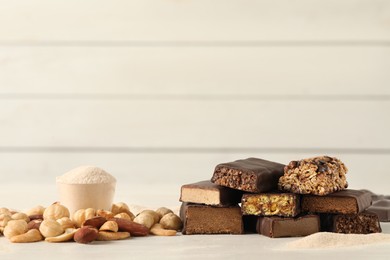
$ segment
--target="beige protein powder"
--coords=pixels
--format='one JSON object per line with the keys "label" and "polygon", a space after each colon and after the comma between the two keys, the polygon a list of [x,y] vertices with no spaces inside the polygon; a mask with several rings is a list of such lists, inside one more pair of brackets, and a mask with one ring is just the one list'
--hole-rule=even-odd
{"label": "beige protein powder", "polygon": [[352,246],[360,246],[372,244],[386,243],[390,243],[390,234],[377,233],[367,234],[347,234],[324,232],[320,232],[305,237],[295,241],[287,243],[287,249],[319,249],[340,248]]}
{"label": "beige protein powder", "polygon": [[67,207],[71,214],[79,209],[86,208],[90,208],[110,210],[111,208],[115,191],[116,180],[113,176],[102,169],[94,166],[81,166],[72,170],[71,170],[63,175],[56,178],[61,204]]}

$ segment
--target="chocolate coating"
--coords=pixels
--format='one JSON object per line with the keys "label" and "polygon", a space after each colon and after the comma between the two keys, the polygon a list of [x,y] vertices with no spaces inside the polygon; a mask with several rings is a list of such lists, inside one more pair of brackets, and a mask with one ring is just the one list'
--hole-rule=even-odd
{"label": "chocolate coating", "polygon": [[384,199],[386,198],[379,200],[373,202],[372,206],[368,207],[367,210],[376,214],[381,222],[390,222],[390,199]]}
{"label": "chocolate coating", "polygon": [[362,234],[377,233],[381,232],[381,229],[378,217],[375,213],[366,211],[356,214],[335,214],[321,214],[321,227],[322,231],[339,233],[352,234]]}
{"label": "chocolate coating", "polygon": [[220,164],[216,166],[213,176],[211,180],[214,183],[223,186],[250,192],[265,192],[277,189],[278,180],[284,173],[284,167],[285,165],[278,163],[256,158],[247,158],[249,159],[239,160],[233,162]]}
{"label": "chocolate coating", "polygon": [[349,189],[332,193],[325,196],[307,195],[302,195],[301,207],[302,211],[306,212],[319,213],[325,213],[348,214],[356,214],[363,211],[370,206],[372,201],[370,193],[366,191]]}
{"label": "chocolate coating", "polygon": [[304,236],[312,234],[320,231],[320,220],[318,215],[306,215],[301,217],[295,218],[271,217],[259,217],[257,225],[257,233],[273,238],[282,237],[293,237]]}

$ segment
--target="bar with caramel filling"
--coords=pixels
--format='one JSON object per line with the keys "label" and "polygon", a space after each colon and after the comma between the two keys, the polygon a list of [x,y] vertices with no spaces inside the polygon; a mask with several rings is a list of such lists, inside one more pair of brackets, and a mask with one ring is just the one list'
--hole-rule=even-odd
{"label": "bar with caramel filling", "polygon": [[300,210],[300,196],[296,194],[290,193],[261,193],[259,194],[244,194],[241,203],[241,207],[243,215],[271,216],[276,216],[293,217],[299,214]]}

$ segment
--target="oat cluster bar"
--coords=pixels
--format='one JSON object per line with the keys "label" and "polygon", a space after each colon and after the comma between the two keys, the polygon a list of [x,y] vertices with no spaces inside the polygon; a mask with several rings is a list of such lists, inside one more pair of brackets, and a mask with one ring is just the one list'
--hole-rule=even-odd
{"label": "oat cluster bar", "polygon": [[291,192],[299,194],[311,194],[323,196],[333,192],[346,189],[348,185],[346,178],[347,168],[339,159],[327,156],[323,156],[319,157],[315,157],[296,161],[291,161],[284,169],[284,175],[279,180],[278,186],[279,190]]}

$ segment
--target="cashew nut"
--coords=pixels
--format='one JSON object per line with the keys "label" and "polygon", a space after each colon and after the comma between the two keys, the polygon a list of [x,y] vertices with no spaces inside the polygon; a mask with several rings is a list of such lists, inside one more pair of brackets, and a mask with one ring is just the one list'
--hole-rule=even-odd
{"label": "cashew nut", "polygon": [[26,233],[14,236],[13,235],[10,239],[11,242],[16,243],[25,243],[41,241],[43,238],[40,232],[36,229],[32,229],[26,232]]}
{"label": "cashew nut", "polygon": [[58,236],[52,237],[47,237],[45,240],[45,241],[50,242],[64,242],[69,241],[73,239],[74,235],[78,229],[72,228],[67,228],[64,233]]}
{"label": "cashew nut", "polygon": [[150,233],[154,235],[161,236],[175,236],[177,232],[176,230],[164,229],[161,224],[156,224],[150,229]]}
{"label": "cashew nut", "polygon": [[114,221],[109,221],[105,222],[100,228],[99,231],[106,231],[117,232],[119,228],[117,223]]}
{"label": "cashew nut", "polygon": [[124,239],[130,237],[130,233],[128,232],[115,232],[103,231],[99,231],[98,236],[96,240],[101,241],[106,241],[117,240]]}

